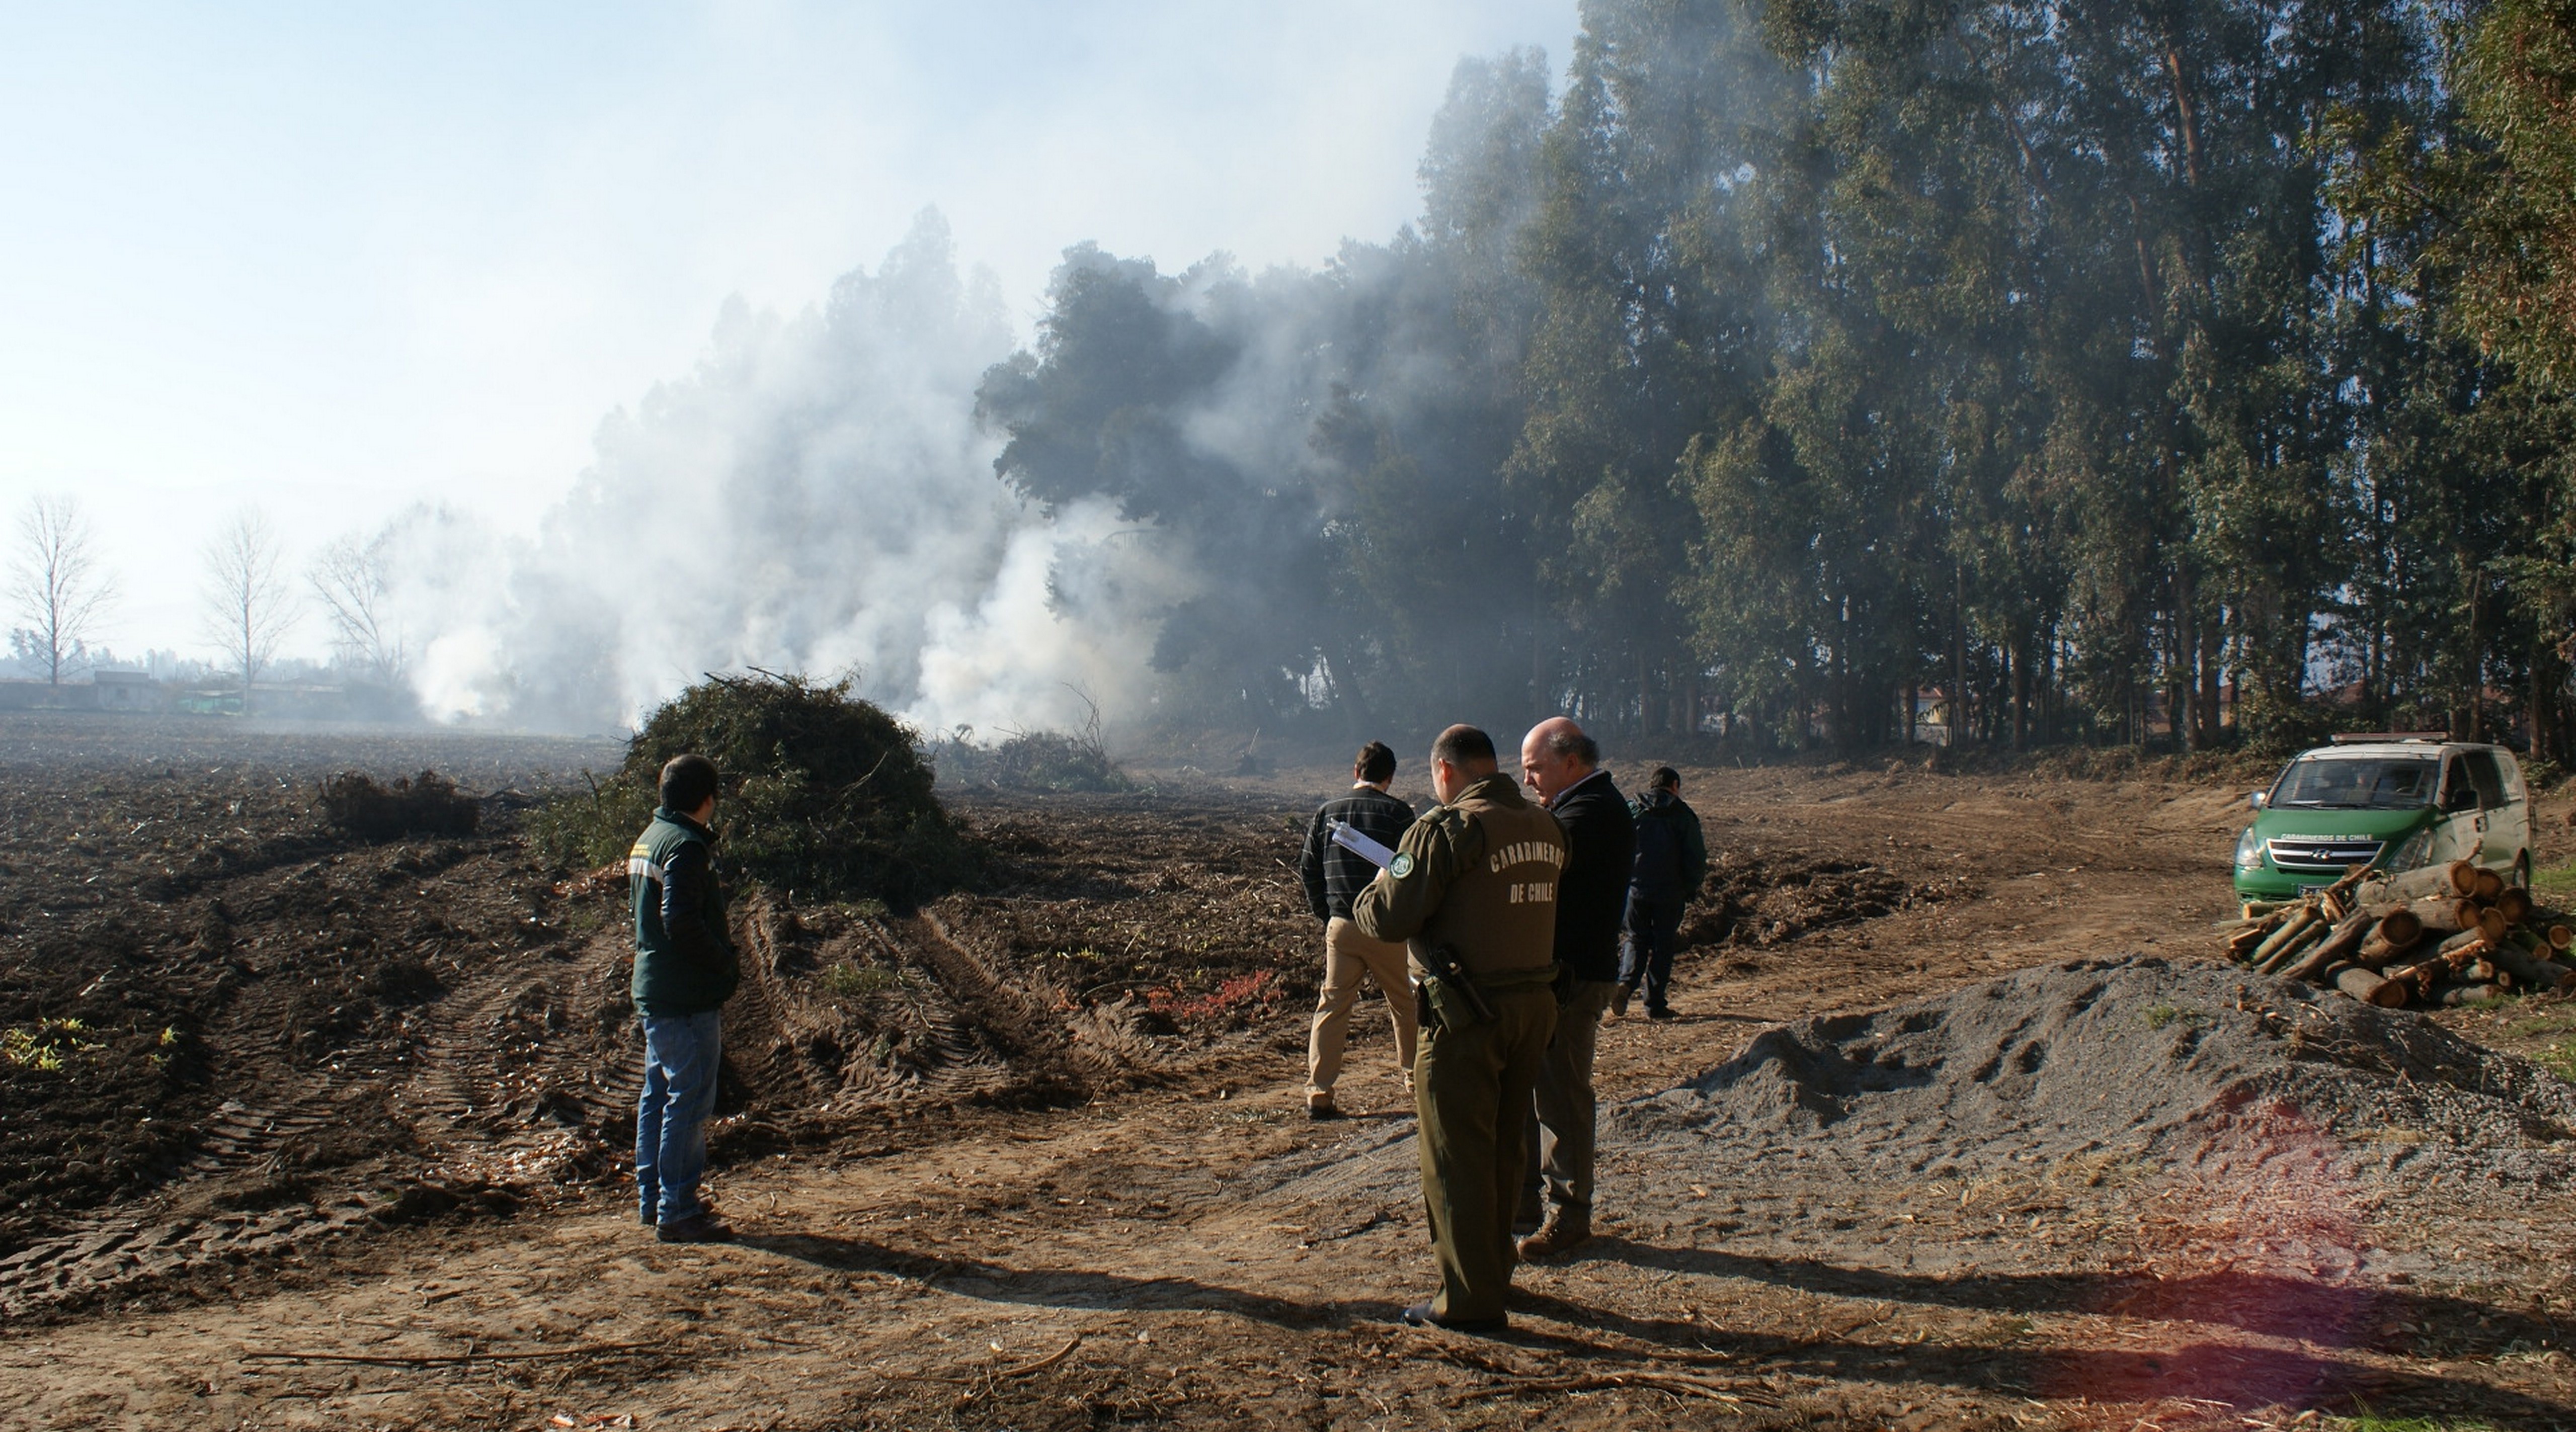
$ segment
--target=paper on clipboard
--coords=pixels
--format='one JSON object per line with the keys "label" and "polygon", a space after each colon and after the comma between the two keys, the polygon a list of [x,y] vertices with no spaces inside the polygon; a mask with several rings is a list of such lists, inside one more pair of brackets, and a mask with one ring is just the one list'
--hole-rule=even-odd
{"label": "paper on clipboard", "polygon": [[1330,839],[1333,843],[1360,855],[1383,869],[1394,860],[1396,852],[1362,833],[1346,822],[1335,821],[1331,823]]}

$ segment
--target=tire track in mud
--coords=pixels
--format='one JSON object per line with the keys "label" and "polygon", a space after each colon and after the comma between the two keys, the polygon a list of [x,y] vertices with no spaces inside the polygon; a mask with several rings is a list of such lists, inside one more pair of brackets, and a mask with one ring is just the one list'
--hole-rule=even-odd
{"label": "tire track in mud", "polygon": [[[805,1053],[805,1044],[817,1031],[812,1021],[793,1018],[796,1002],[778,974],[782,961],[777,912],[765,897],[755,896],[742,923],[744,949],[740,951],[741,980],[724,1010],[724,1043],[737,1075],[755,1078],[763,1099],[776,1099],[783,1093],[809,1107],[829,1102],[842,1092],[839,1079],[826,1079]],[[631,1081],[640,1094],[640,1070]]]}
{"label": "tire track in mud", "polygon": [[[286,1252],[316,1237],[336,1236],[368,1217],[372,1206],[352,1195],[332,1202],[198,1216],[156,1216],[132,1203],[87,1215],[64,1234],[37,1241],[0,1261],[0,1320],[14,1319],[44,1308],[69,1305],[217,1263],[239,1263]],[[350,1092],[341,1080],[327,1077],[306,1095],[280,1104],[254,1108],[231,1100],[218,1108],[195,1153],[142,1207],[146,1209],[183,1196],[195,1187],[244,1173],[288,1138],[317,1131],[332,1122],[338,1105]]]}
{"label": "tire track in mud", "polygon": [[287,1254],[320,1238],[338,1236],[368,1219],[371,1207],[355,1197],[327,1206],[304,1206],[160,1222],[133,1216],[99,1218],[72,1235],[35,1244],[0,1262],[0,1320],[13,1320],[37,1311],[74,1305],[104,1293],[129,1291],[144,1284],[219,1264],[241,1264]]}
{"label": "tire track in mud", "polygon": [[[60,1235],[37,1241],[0,1261],[0,1320],[78,1304],[100,1295],[134,1291],[146,1284],[212,1267],[271,1259],[368,1225],[384,1210],[359,1193],[266,1209],[176,1215],[170,1205],[199,1203],[225,1180],[246,1177],[289,1140],[317,1133],[347,1119],[347,1108],[376,1087],[380,1074],[350,1075],[324,1068],[306,1093],[290,1100],[256,1106],[229,1100],[216,1110],[186,1161],[146,1198],[92,1213]],[[498,1049],[493,1024],[528,995],[530,982],[497,980],[471,994],[452,993],[432,1007],[428,1030],[395,1105],[409,1118],[437,1120],[454,1140],[481,1137],[477,1123],[494,1109]]]}
{"label": "tire track in mud", "polygon": [[916,938],[901,941],[884,925],[871,926],[871,937],[903,965],[921,969],[932,978],[928,991],[906,990],[906,1006],[919,1024],[925,1041],[912,1050],[916,1094],[944,1101],[993,1097],[1014,1082],[1006,1048],[995,1048],[992,1036],[1009,1033],[1014,1020],[994,1008],[1001,992],[985,967],[955,943],[943,926],[925,914],[905,923]]}
{"label": "tire track in mud", "polygon": [[1066,996],[1052,986],[1005,979],[937,913],[925,910],[899,927],[908,938],[897,940],[894,926],[871,931],[904,963],[930,976],[934,989],[907,999],[925,1037],[927,1058],[916,1059],[920,1095],[946,1101],[1063,1098],[1086,1088],[1093,1079],[1118,1067],[1106,1052],[1076,1037]]}
{"label": "tire track in mud", "polygon": [[521,999],[526,986],[497,980],[453,1013],[447,1011],[460,997],[452,994],[440,1003],[440,1016],[432,1021],[423,1044],[413,1058],[414,1072],[399,1103],[410,1105],[411,1112],[442,1120],[461,1133],[466,1131],[480,1111],[489,1112],[495,1093],[491,1077],[498,1069],[489,1033],[492,1023]]}
{"label": "tire track in mud", "polygon": [[197,1152],[170,1182],[178,1185],[222,1176],[244,1169],[253,1160],[269,1154],[288,1137],[310,1133],[327,1125],[343,1093],[343,1081],[328,1075],[305,1096],[257,1110],[230,1099],[220,1106],[202,1138]]}

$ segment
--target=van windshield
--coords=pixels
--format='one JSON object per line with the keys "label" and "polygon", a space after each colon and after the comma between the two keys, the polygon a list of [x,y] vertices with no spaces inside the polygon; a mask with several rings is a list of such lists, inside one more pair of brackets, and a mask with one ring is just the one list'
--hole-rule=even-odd
{"label": "van windshield", "polygon": [[2431,804],[2436,786],[2437,763],[2429,759],[2409,757],[2375,758],[2305,758],[2298,759],[2285,771],[2268,804],[2275,807],[2363,809],[2419,809]]}

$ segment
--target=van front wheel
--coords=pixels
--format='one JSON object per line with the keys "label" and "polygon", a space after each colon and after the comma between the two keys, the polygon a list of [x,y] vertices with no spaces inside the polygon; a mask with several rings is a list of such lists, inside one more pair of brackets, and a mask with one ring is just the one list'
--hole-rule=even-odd
{"label": "van front wheel", "polygon": [[2517,854],[2512,870],[2512,884],[2520,888],[2528,889],[2531,884],[2533,869],[2532,857],[2528,849]]}

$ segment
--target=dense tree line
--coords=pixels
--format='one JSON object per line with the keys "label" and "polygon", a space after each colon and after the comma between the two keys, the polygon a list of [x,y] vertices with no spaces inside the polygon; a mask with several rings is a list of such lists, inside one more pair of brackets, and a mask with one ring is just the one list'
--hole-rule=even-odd
{"label": "dense tree line", "polygon": [[1164,610],[1155,662],[1171,702],[1280,724],[1323,710],[1365,725],[1561,709],[1625,733],[1714,729],[1765,743],[1865,746],[1907,738],[1936,688],[1965,740],[2165,740],[2194,747],[2365,721],[2528,733],[2540,755],[2568,755],[2576,600],[2576,336],[2576,13],[2565,0],[2508,0],[2483,10],[2404,0],[1592,0],[1561,86],[1531,52],[1462,63],[1423,160],[1424,217],[1386,245],[1353,243],[1320,271],[1247,274],[1220,257],[1178,274],[1085,247],[1067,254],[1035,346],[988,373],[977,402],[1011,486],[1051,510],[1105,497],[1137,524],[1133,553],[1099,561],[1190,565],[1199,595]]}

